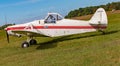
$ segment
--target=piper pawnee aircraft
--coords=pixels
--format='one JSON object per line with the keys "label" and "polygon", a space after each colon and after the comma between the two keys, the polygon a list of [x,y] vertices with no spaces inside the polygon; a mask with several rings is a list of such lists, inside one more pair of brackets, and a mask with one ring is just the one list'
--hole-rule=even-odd
{"label": "piper pawnee aircraft", "polygon": [[97,10],[91,19],[87,21],[79,20],[68,19],[64,19],[60,14],[56,13],[48,13],[47,17],[45,19],[41,20],[36,20],[28,23],[15,25],[11,26],[8,26],[6,29],[5,27],[7,38],[8,43],[9,41],[9,35],[21,37],[22,36],[26,36],[29,38],[24,42],[23,42],[21,46],[23,47],[21,48],[26,48],[33,44],[35,44],[38,42],[34,39],[33,38],[33,37],[37,37],[44,36],[53,37],[62,36],[74,34],[89,32],[98,31],[96,30],[103,32],[104,34],[104,29],[108,28],[107,27],[108,22],[106,13],[104,9],[102,8],[101,8],[97,9]]}

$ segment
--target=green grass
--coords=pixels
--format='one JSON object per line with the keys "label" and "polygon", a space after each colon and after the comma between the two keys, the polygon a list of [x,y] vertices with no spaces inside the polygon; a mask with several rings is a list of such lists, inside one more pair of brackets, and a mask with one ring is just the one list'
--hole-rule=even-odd
{"label": "green grass", "polygon": [[27,37],[18,38],[14,37],[10,37],[10,43],[8,44],[5,37],[5,33],[4,31],[0,31],[0,66],[120,66],[120,14],[112,14],[108,16],[109,22],[108,28],[105,30],[106,32],[105,36],[98,32],[94,32],[81,34],[73,35],[62,37],[51,38],[47,37],[42,37],[36,38],[38,42],[38,45],[32,46],[28,48],[24,48],[24,49],[20,47],[22,42],[27,39],[25,38]]}

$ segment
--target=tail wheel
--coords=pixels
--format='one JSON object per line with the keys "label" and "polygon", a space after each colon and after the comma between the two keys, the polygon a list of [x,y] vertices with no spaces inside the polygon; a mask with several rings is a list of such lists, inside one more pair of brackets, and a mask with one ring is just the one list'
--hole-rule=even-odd
{"label": "tail wheel", "polygon": [[37,41],[35,39],[31,39],[29,43],[31,45],[37,44]]}
{"label": "tail wheel", "polygon": [[29,47],[29,43],[27,42],[22,43],[22,46],[20,47],[25,48]]}

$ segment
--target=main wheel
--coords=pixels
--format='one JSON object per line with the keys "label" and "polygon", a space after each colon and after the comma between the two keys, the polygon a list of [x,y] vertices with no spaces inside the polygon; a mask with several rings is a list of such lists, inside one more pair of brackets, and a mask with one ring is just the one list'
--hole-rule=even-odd
{"label": "main wheel", "polygon": [[29,43],[31,45],[37,44],[37,41],[35,39],[31,39]]}
{"label": "main wheel", "polygon": [[22,46],[20,47],[25,48],[29,47],[29,43],[27,42],[22,43]]}

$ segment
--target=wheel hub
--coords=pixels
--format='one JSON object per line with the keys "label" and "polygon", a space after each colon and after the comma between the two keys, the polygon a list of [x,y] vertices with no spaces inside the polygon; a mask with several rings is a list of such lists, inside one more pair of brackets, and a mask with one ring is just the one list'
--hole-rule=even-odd
{"label": "wheel hub", "polygon": [[22,46],[26,48],[27,46],[27,44],[25,44]]}

